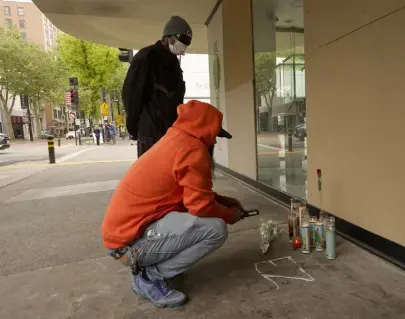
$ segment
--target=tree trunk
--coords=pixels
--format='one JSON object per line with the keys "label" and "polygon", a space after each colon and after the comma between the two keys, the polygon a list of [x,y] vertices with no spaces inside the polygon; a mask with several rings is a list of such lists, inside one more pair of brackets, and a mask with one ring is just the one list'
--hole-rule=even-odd
{"label": "tree trunk", "polygon": [[30,107],[31,106],[27,105],[27,109],[28,125],[29,129],[30,141],[32,142],[34,141],[33,137],[32,124],[32,118],[31,114]]}
{"label": "tree trunk", "polygon": [[36,130],[36,134],[38,139],[40,138],[41,130],[41,124],[40,119],[38,114],[38,110],[36,113],[35,111],[35,116]]}
{"label": "tree trunk", "polygon": [[9,112],[6,110],[7,123],[8,129],[8,134],[11,140],[14,140],[15,139],[14,132],[11,120],[11,112]]}
{"label": "tree trunk", "polygon": [[15,102],[15,95],[12,96],[11,105],[12,106],[8,107],[9,93],[10,92],[6,91],[6,96],[4,97],[2,92],[0,90],[0,99],[3,109],[5,113],[7,122],[8,134],[11,140],[13,140],[15,139],[13,127],[11,121],[11,116],[12,112]]}
{"label": "tree trunk", "polygon": [[265,99],[268,111],[268,131],[271,132],[273,131],[272,111],[272,98],[270,95],[270,99],[267,95],[265,95]]}
{"label": "tree trunk", "polygon": [[39,105],[38,101],[34,101],[33,104],[33,110],[36,127],[36,136],[39,140],[40,137],[41,131],[41,125],[39,117],[40,110],[39,109]]}
{"label": "tree trunk", "polygon": [[93,120],[91,116],[88,116],[89,125],[90,131],[90,133],[93,132],[94,127]]}
{"label": "tree trunk", "polygon": [[272,132],[274,131],[272,116],[272,110],[273,100],[276,90],[275,86],[271,91],[270,90],[269,97],[265,95],[265,99],[268,110],[268,117],[269,127],[269,131]]}

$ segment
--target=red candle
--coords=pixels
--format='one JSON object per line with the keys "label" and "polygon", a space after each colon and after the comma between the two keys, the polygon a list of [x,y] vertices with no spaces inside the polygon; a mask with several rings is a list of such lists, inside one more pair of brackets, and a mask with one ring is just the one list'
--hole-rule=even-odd
{"label": "red candle", "polygon": [[299,237],[299,236],[295,238],[292,242],[293,243],[291,243],[294,250],[298,249],[302,246],[302,242],[301,237]]}

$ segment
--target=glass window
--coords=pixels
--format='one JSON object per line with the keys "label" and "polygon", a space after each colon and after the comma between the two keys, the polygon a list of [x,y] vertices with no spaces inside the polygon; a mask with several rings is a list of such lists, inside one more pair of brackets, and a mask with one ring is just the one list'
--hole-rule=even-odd
{"label": "glass window", "polygon": [[5,21],[6,25],[11,26],[12,24],[12,19],[5,19]]}
{"label": "glass window", "polygon": [[22,39],[25,40],[27,40],[27,36],[26,32],[21,32],[20,34]]}
{"label": "glass window", "polygon": [[19,20],[19,27],[22,29],[26,28],[25,21],[26,20]]}
{"label": "glass window", "polygon": [[305,80],[304,37],[303,0],[294,0],[292,5],[288,0],[273,1],[269,0],[252,0],[255,77],[256,107],[258,166],[258,179],[263,183],[294,196],[306,199],[307,174],[306,169],[306,113]]}
{"label": "glass window", "polygon": [[17,11],[18,16],[24,16],[24,8],[23,7],[19,7],[18,6]]}
{"label": "glass window", "polygon": [[7,16],[11,16],[11,8],[8,6],[4,6],[4,15]]}

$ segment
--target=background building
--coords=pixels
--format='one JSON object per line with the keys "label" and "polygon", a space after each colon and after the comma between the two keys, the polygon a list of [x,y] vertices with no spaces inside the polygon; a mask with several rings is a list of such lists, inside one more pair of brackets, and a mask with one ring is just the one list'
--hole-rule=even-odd
{"label": "background building", "polygon": [[26,0],[0,0],[0,25],[15,25],[20,31],[21,37],[38,44],[45,50],[50,50],[53,46],[57,38],[58,31],[56,28],[36,6],[32,1]]}
{"label": "background building", "polygon": [[[56,28],[36,6],[32,1],[26,0],[0,0],[0,26],[14,25],[19,30],[22,38],[39,44],[45,50],[51,50],[53,47],[57,38],[58,31]],[[20,98],[17,97],[12,113],[12,121],[14,134],[17,139],[29,139],[28,124],[28,119],[26,115],[26,111],[21,108]],[[8,133],[5,116],[0,113],[0,132]],[[45,117],[45,112],[40,118],[41,130],[46,130],[47,128]],[[34,137],[37,137],[36,121],[32,121]]]}

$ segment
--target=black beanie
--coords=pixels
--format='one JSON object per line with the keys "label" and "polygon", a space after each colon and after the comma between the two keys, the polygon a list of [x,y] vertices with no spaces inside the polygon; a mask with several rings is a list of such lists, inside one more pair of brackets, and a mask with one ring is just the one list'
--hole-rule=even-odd
{"label": "black beanie", "polygon": [[170,20],[166,23],[165,28],[164,26],[163,36],[169,36],[179,34],[183,35],[187,35],[191,40],[192,36],[192,31],[190,25],[182,18],[178,16],[172,16]]}

